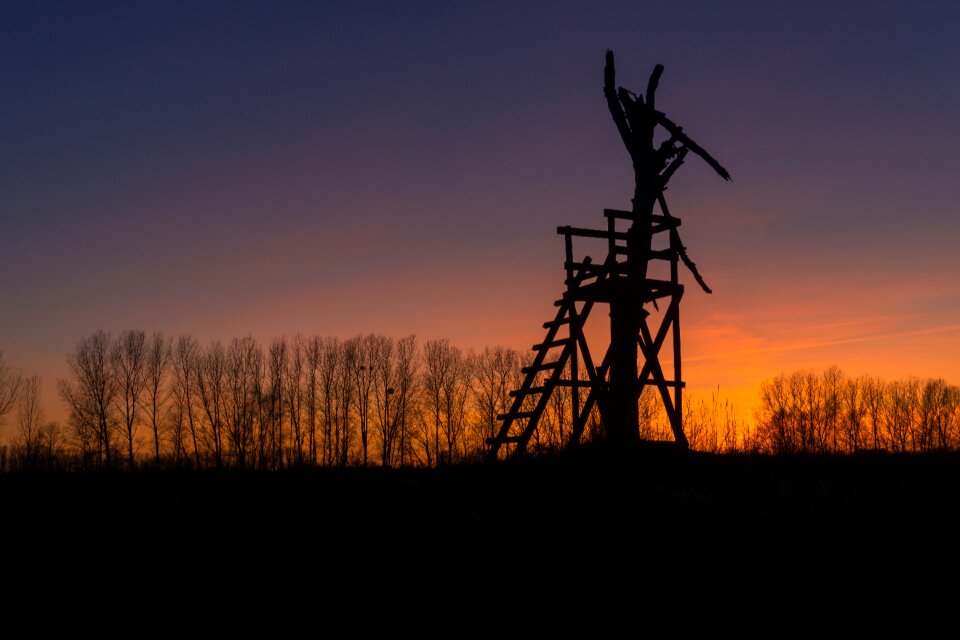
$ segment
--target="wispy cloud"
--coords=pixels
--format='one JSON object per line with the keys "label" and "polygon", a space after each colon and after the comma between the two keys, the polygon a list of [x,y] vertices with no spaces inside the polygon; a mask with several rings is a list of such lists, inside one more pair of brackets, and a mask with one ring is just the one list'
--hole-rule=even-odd
{"label": "wispy cloud", "polygon": [[770,345],[752,347],[729,349],[695,357],[685,358],[685,362],[697,362],[724,359],[742,358],[750,355],[809,350],[841,345],[861,343],[898,338],[914,337],[950,333],[960,333],[960,324],[948,325],[911,330],[895,331],[890,331],[865,335],[849,336],[781,343]]}

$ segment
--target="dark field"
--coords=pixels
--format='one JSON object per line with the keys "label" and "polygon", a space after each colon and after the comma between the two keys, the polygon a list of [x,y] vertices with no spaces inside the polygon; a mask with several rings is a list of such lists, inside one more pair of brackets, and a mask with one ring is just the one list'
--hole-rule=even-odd
{"label": "dark field", "polygon": [[352,585],[341,596],[360,588],[372,598],[388,593],[410,596],[410,585],[444,597],[479,588],[510,591],[509,598],[555,590],[589,597],[626,583],[628,589],[679,590],[676,597],[721,597],[736,585],[759,598],[815,580],[818,598],[848,598],[852,586],[886,592],[932,588],[930,576],[950,570],[960,544],[960,456],[866,454],[847,457],[782,457],[688,454],[656,449],[624,455],[585,449],[569,456],[510,464],[466,466],[434,470],[314,470],[275,472],[115,472],[0,476],[4,521],[2,539],[10,566],[71,581],[113,576],[124,586],[174,578],[186,590],[210,585],[264,584],[263,579],[308,581],[314,586]]}

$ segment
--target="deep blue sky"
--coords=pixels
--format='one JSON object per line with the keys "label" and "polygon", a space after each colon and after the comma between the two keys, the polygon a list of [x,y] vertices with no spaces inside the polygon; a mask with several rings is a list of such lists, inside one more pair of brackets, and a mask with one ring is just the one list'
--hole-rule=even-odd
{"label": "deep blue sky", "polygon": [[691,160],[674,179],[669,197],[692,255],[717,292],[711,298],[690,290],[684,318],[691,385],[748,388],[780,370],[837,363],[855,373],[943,375],[960,382],[960,251],[960,180],[960,6],[954,3],[478,2],[0,2],[0,346],[11,365],[43,375],[50,393],[77,338],[98,329],[138,328],[195,334],[205,341],[252,333],[265,340],[294,332],[346,335],[364,331],[449,338],[466,347],[498,343],[524,348],[535,342],[563,282],[557,224],[599,226],[603,207],[627,207],[632,188],[629,162],[601,99],[603,50],[616,50],[620,84],[640,90],[655,62],[666,65],[658,104],[730,169],[735,182],[725,183]]}

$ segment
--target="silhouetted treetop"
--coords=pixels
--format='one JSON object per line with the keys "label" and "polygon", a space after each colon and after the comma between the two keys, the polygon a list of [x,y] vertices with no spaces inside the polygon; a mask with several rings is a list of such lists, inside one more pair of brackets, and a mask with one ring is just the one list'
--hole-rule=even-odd
{"label": "silhouetted treetop", "polygon": [[[699,156],[725,180],[732,180],[729,172],[711,155],[685,133],[681,127],[656,108],[656,93],[664,68],[662,64],[656,65],[649,79],[645,97],[616,85],[616,73],[613,51],[607,50],[604,74],[604,92],[611,114],[626,148],[631,156],[638,181],[642,179],[662,189],[673,174],[682,163],[687,152],[692,152]],[[662,126],[670,136],[658,147],[654,147],[654,135],[657,124]]]}

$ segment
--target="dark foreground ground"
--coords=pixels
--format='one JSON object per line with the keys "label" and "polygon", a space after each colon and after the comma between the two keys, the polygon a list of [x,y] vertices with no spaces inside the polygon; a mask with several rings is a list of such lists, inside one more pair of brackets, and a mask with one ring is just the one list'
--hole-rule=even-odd
{"label": "dark foreground ground", "polygon": [[657,591],[678,601],[726,599],[735,591],[744,608],[788,592],[804,592],[816,602],[844,602],[868,589],[884,602],[909,596],[927,600],[945,575],[955,596],[955,559],[960,557],[960,455],[908,456],[873,454],[845,457],[776,458],[761,456],[686,454],[655,450],[616,455],[586,448],[572,456],[510,464],[467,466],[435,470],[346,470],[97,473],[0,476],[3,544],[6,581],[26,579],[63,590],[108,579],[121,590],[165,583],[200,598],[212,589],[250,594],[259,589],[320,589],[348,602],[408,598],[431,610],[439,599],[461,599],[481,588],[491,608],[525,606],[549,593],[554,605]]}

